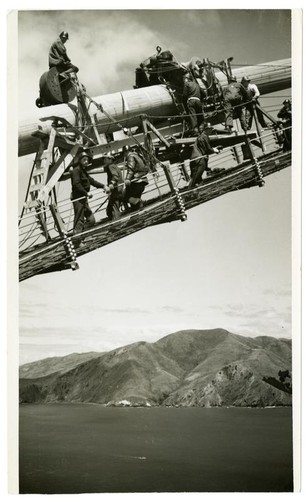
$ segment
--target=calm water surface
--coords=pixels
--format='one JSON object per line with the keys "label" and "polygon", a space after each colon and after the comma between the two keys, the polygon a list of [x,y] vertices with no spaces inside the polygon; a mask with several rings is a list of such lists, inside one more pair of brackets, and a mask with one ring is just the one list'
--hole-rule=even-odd
{"label": "calm water surface", "polygon": [[290,408],[253,409],[239,408],[107,408],[98,405],[79,404],[56,404],[52,405],[20,405],[20,493],[158,492],[269,492],[284,492],[293,490],[292,467],[292,412]]}

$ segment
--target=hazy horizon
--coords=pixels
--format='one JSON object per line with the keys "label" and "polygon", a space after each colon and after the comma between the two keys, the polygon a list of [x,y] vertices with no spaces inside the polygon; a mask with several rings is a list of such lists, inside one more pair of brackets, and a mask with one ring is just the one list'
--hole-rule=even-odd
{"label": "hazy horizon", "polygon": [[[106,350],[102,351],[95,350],[85,351],[76,352],[76,351],[61,355],[55,356],[48,356],[43,358],[33,359],[33,361],[26,362],[21,364],[19,362],[19,367],[24,366],[24,365],[41,361],[48,359],[56,358],[60,358],[73,355],[78,355],[92,353],[101,353],[110,352],[114,350],[122,348],[133,344],[134,342],[130,343],[132,344],[127,344],[121,345],[113,349]],[[134,343],[143,342],[149,343],[151,344],[156,342],[167,336],[178,333],[184,331],[200,331],[220,330],[219,328],[203,329],[192,329],[180,330],[175,332],[171,332],[165,335],[164,334],[160,337],[156,338],[154,341],[150,342],[143,340],[139,340]],[[227,331],[231,334],[242,336],[249,338],[255,339],[259,337],[270,337],[275,338],[278,340],[287,340],[292,341],[291,337],[281,337],[281,338],[271,335],[257,335],[253,337],[246,335],[236,333],[232,331]],[[225,328],[221,330],[226,330]]]}

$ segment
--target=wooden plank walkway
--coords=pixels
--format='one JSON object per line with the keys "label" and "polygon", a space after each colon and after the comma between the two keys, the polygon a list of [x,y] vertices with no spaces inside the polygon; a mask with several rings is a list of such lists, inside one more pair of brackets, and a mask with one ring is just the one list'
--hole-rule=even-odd
{"label": "wooden plank walkway", "polygon": [[[83,233],[84,240],[81,248],[76,250],[78,257],[148,227],[158,224],[180,220],[180,214],[177,202],[174,195],[170,193],[165,199],[155,198],[147,201],[143,209],[137,212],[128,214],[113,222],[102,221],[89,230]],[[258,185],[258,174],[255,167],[249,161],[207,178],[206,178],[200,186],[192,189],[185,188],[179,192],[186,210],[233,191]],[[19,277],[20,281],[27,279],[38,274],[63,270],[70,267],[62,239],[56,239],[49,243],[45,243],[20,253],[19,260]],[[291,152],[284,153],[279,149],[278,151],[258,158],[263,177],[270,175],[291,165]]]}

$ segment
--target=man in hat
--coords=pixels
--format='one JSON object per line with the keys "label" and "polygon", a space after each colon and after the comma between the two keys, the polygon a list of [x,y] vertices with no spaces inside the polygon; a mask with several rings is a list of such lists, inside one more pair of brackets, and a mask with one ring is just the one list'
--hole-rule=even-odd
{"label": "man in hat", "polygon": [[197,138],[193,146],[190,161],[190,167],[191,179],[188,187],[192,188],[201,183],[202,179],[203,172],[211,172],[211,170],[208,166],[208,156],[211,154],[220,154],[220,148],[212,147],[208,136],[216,132],[210,125],[209,123],[204,123],[200,128],[200,134]]}
{"label": "man in hat", "polygon": [[228,132],[231,133],[233,128],[233,118],[235,117],[239,118],[241,126],[244,132],[248,131],[247,130],[247,126],[245,118],[244,103],[247,102],[248,98],[247,92],[240,82],[238,84],[236,77],[230,75],[228,84],[223,90],[223,95],[225,114],[225,127]]}
{"label": "man in hat", "polygon": [[92,198],[92,194],[89,193],[91,185],[97,188],[105,189],[105,185],[97,181],[88,174],[87,170],[90,158],[88,152],[83,151],[79,156],[77,165],[73,169],[71,173],[72,190],[71,197],[73,202],[74,214],[73,234],[77,234],[87,229],[95,224],[95,218],[88,204],[88,198]]}
{"label": "man in hat", "polygon": [[278,112],[277,116],[279,119],[279,121],[283,127],[284,139],[283,148],[283,152],[291,150],[292,146],[292,109],[291,100],[287,99],[286,98],[283,102],[283,106],[279,112]]}
{"label": "man in hat", "polygon": [[244,76],[241,81],[242,86],[244,87],[247,93],[248,101],[246,105],[246,121],[248,130],[252,129],[251,128],[255,109],[256,111],[256,115],[260,124],[263,129],[267,127],[264,116],[260,108],[260,104],[258,99],[260,95],[257,85],[250,83],[251,81],[248,76]]}
{"label": "man in hat", "polygon": [[110,220],[116,220],[121,216],[120,207],[123,200],[123,190],[124,184],[121,170],[118,165],[114,164],[114,156],[109,152],[104,159],[104,168],[107,175],[107,185],[105,189],[106,193],[109,194],[109,198],[108,203],[106,210],[107,215]]}
{"label": "man in hat", "polygon": [[124,148],[126,165],[127,169],[127,173],[125,181],[125,202],[129,203],[132,211],[138,210],[142,206],[141,196],[149,182],[147,176],[149,169],[145,163],[144,159],[136,152],[135,148],[131,148],[127,146]]}
{"label": "man in hat", "polygon": [[69,38],[69,34],[65,31],[60,33],[59,37],[51,46],[49,52],[49,68],[56,67],[61,75],[67,78],[70,73],[76,73],[80,70],[76,66],[72,64],[70,59],[67,54],[65,44]]}

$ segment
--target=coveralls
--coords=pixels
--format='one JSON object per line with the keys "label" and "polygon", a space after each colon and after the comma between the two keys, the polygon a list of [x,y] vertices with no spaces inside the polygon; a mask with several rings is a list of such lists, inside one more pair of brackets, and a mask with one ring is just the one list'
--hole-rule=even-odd
{"label": "coveralls", "polygon": [[116,164],[112,163],[104,167],[107,174],[107,182],[108,186],[111,190],[108,203],[106,210],[107,215],[110,220],[117,220],[120,216],[120,206],[123,199],[123,179],[121,169]]}
{"label": "coveralls", "polygon": [[284,135],[283,152],[288,151],[292,149],[292,114],[291,105],[289,104],[285,104],[278,113],[277,116],[280,120],[283,125],[284,129],[283,131]]}
{"label": "coveralls", "polygon": [[223,90],[223,94],[225,113],[225,127],[229,129],[233,128],[233,120],[234,116],[239,118],[241,125],[242,129],[246,132],[247,130],[247,126],[243,107],[243,103],[247,102],[248,96],[246,91],[242,84],[235,82],[230,82]]}
{"label": "coveralls", "polygon": [[[247,93],[249,103],[246,104],[246,121],[248,130],[250,130],[252,125],[253,118],[255,109],[256,109],[256,113],[258,120],[260,124],[263,128],[267,127],[264,116],[260,108],[260,104],[258,98],[260,95],[257,85],[249,83],[245,89]],[[254,107],[256,103],[256,108]]]}
{"label": "coveralls", "polygon": [[74,220],[73,233],[77,234],[87,229],[95,224],[95,218],[89,206],[87,196],[90,190],[91,185],[97,188],[105,188],[104,184],[97,181],[90,176],[80,163],[73,170],[71,175],[72,187],[71,200],[81,199],[73,202],[74,214]]}
{"label": "coveralls", "polygon": [[198,133],[198,128],[203,121],[203,115],[202,102],[201,100],[205,93],[204,89],[201,89],[199,85],[196,81],[186,79],[184,84],[183,95],[183,100],[186,105],[190,115],[190,127],[194,132]]}
{"label": "coveralls", "polygon": [[141,202],[141,196],[146,186],[149,183],[146,175],[149,170],[140,156],[135,152],[130,151],[127,155],[126,162],[127,166],[127,170],[126,181],[130,182],[130,184],[126,186],[125,201],[131,204],[131,210],[136,210],[140,208]]}
{"label": "coveralls", "polygon": [[204,171],[209,171],[208,164],[208,155],[214,153],[214,151],[210,143],[208,134],[214,130],[212,129],[205,129],[197,138],[195,142],[192,150],[191,159],[190,165],[191,175],[191,179],[189,183],[189,188],[193,187],[197,184],[201,182]]}
{"label": "coveralls", "polygon": [[51,46],[49,53],[49,70],[53,67],[57,67],[59,73],[66,72],[69,70],[76,73],[80,70],[76,66],[72,64],[70,58],[68,57],[66,48],[64,44],[59,37]]}

